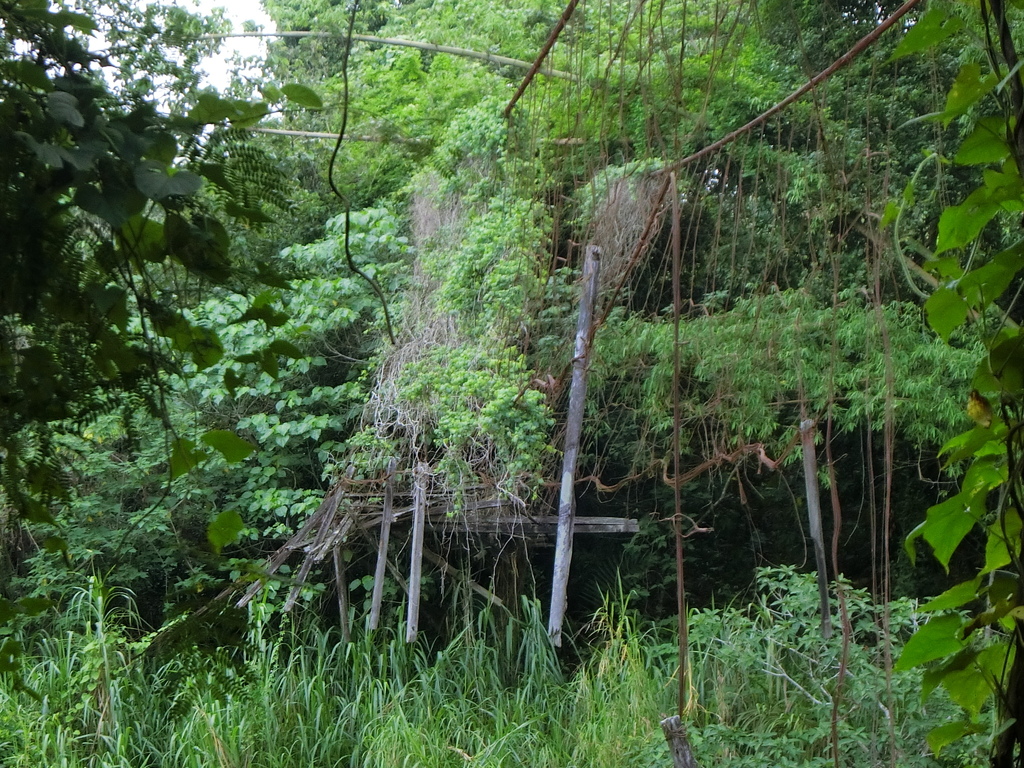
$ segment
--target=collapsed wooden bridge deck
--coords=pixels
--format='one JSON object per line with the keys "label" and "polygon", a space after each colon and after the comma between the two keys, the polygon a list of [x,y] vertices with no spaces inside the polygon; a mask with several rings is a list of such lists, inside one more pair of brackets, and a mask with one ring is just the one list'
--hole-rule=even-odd
{"label": "collapsed wooden bridge deck", "polygon": [[[302,558],[283,608],[287,611],[295,605],[313,567],[331,558],[340,614],[347,618],[350,604],[345,552],[357,546],[374,546],[377,551],[368,623],[371,630],[379,626],[385,584],[388,574],[408,597],[406,639],[411,642],[418,632],[420,588],[424,559],[447,575],[463,581],[468,588],[494,605],[504,605],[502,598],[452,565],[445,556],[424,546],[424,533],[429,529],[444,539],[457,534],[518,540],[537,546],[553,546],[560,518],[553,514],[531,514],[522,501],[501,497],[494,487],[480,485],[461,488],[457,499],[449,493],[431,488],[431,469],[424,463],[400,473],[394,460],[380,478],[354,479],[352,470],[332,487],[322,502],[301,528],[267,560],[262,578],[248,586],[235,605],[243,607],[260,593],[268,577],[274,576],[294,555]],[[626,518],[585,516],[573,520],[573,534],[632,534],[638,530],[638,520]],[[389,554],[392,529],[409,528],[409,569],[404,572]],[[343,635],[348,639],[348,621],[342,620]]]}

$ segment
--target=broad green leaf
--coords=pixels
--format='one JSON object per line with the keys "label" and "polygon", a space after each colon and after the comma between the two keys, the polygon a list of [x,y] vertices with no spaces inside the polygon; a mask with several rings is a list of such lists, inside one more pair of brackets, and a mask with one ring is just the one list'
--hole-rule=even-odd
{"label": "broad green leaf", "polygon": [[929,297],[925,304],[925,310],[929,324],[942,339],[948,342],[952,332],[966,321],[970,309],[966,301],[955,291],[946,287],[940,287]]}
{"label": "broad green leaf", "polygon": [[255,446],[239,437],[234,432],[226,430],[212,430],[205,433],[201,438],[202,442],[221,453],[228,463],[237,463],[245,459],[255,451]]}
{"label": "broad green leaf", "polygon": [[234,397],[237,391],[237,387],[241,384],[242,380],[234,368],[227,368],[224,373],[223,378],[224,384],[230,395]]}
{"label": "broad green leaf", "polygon": [[978,455],[997,453],[1001,453],[1003,449],[1003,442],[1006,432],[1006,426],[1002,421],[998,421],[988,428],[980,425],[949,440],[940,450],[940,456],[945,456],[944,468],[967,458],[972,458]]}
{"label": "broad green leaf", "polygon": [[102,191],[91,185],[85,184],[78,188],[74,198],[74,203],[87,212],[101,218],[116,228],[120,228],[132,217],[142,212],[147,202],[146,196],[136,189],[113,187]]}
{"label": "broad green leaf", "polygon": [[928,509],[925,521],[919,525],[908,535],[905,544],[909,555],[914,559],[913,542],[922,537],[931,545],[936,558],[948,572],[949,559],[976,522],[975,516],[971,514],[970,504],[972,495],[962,492]]}
{"label": "broad green leaf", "polygon": [[170,470],[172,480],[189,472],[209,457],[207,453],[197,448],[194,442],[186,438],[178,438],[173,442],[170,460]]}
{"label": "broad green leaf", "polygon": [[964,165],[975,165],[991,163],[1000,163],[1008,157],[1010,151],[1006,139],[1006,123],[1003,118],[995,117],[987,117],[979,120],[974,130],[963,142],[954,159],[956,163]]}
{"label": "broad green leaf", "polygon": [[981,582],[980,575],[969,581],[963,582],[949,589],[920,607],[921,611],[927,612],[957,608],[976,599]]}
{"label": "broad green leaf", "polygon": [[949,15],[941,9],[932,9],[923,15],[909,30],[889,58],[888,62],[894,61],[911,54],[926,50],[945,40],[963,27],[963,21],[958,17]]}
{"label": "broad green leaf", "polygon": [[992,695],[992,690],[989,680],[977,666],[973,665],[964,669],[951,672],[945,676],[942,682],[943,686],[948,692],[952,700],[974,717],[979,715],[983,706]]}
{"label": "broad green leaf", "polygon": [[31,616],[37,616],[55,607],[55,603],[50,599],[38,597],[25,597],[18,600],[18,604],[26,615]]}
{"label": "broad green leaf", "polygon": [[884,229],[894,222],[901,212],[901,207],[891,200],[886,203],[879,227]]}
{"label": "broad green leaf", "polygon": [[160,162],[165,166],[170,166],[178,155],[178,146],[174,136],[166,132],[159,132],[152,137],[150,145],[146,152],[145,156],[150,159]]}
{"label": "broad green leaf", "polygon": [[982,732],[982,727],[968,721],[957,721],[938,726],[929,732],[926,737],[929,747],[937,758],[943,748],[956,741],[970,734]]}
{"label": "broad green leaf", "polygon": [[150,218],[136,215],[124,223],[120,232],[124,248],[142,260],[157,263],[163,262],[167,255],[167,249],[163,224]]}
{"label": "broad green leaf", "polygon": [[136,167],[134,175],[135,183],[138,189],[151,199],[158,201],[174,195],[189,196],[201,189],[203,178],[186,170],[177,170],[171,173],[162,163],[152,160],[146,160]]}
{"label": "broad green leaf", "polygon": [[295,83],[282,86],[281,91],[288,100],[300,106],[311,109],[323,109],[323,103],[318,94],[310,88],[300,84]]}
{"label": "broad green leaf", "polygon": [[232,201],[228,201],[225,206],[225,212],[234,218],[248,221],[256,224],[272,222],[274,219],[258,208],[252,207],[245,207]]}
{"label": "broad green leaf", "polygon": [[997,382],[1000,393],[1015,396],[1020,395],[1024,390],[1024,333],[1019,332],[998,344],[990,352],[988,358],[988,370],[993,378]]}
{"label": "broad green leaf", "polygon": [[234,324],[257,320],[264,322],[268,329],[281,326],[287,322],[290,317],[286,314],[275,310],[271,307],[265,305],[257,306],[255,301],[243,314],[230,322]]}
{"label": "broad green leaf", "polygon": [[224,510],[207,526],[207,538],[214,551],[219,554],[223,547],[235,541],[244,527],[244,522],[238,512],[234,510]]}
{"label": "broad green leaf", "polygon": [[985,564],[981,574],[985,574],[1003,567],[1011,562],[1012,558],[1008,546],[1008,541],[1013,542],[1016,550],[1021,539],[1022,522],[1017,510],[1008,507],[1004,512],[1002,521],[988,526],[985,556]]}
{"label": "broad green leaf", "polygon": [[52,91],[47,96],[47,110],[54,119],[69,126],[80,128],[85,125],[85,120],[78,108],[78,99],[73,95],[64,91]]}
{"label": "broad green leaf", "polygon": [[960,205],[945,208],[939,218],[935,255],[954,248],[960,248],[974,241],[988,223],[1001,209],[1000,201],[994,198],[989,189],[983,187],[976,190]]}
{"label": "broad green leaf", "polygon": [[998,82],[998,77],[994,74],[981,75],[981,65],[973,61],[963,66],[957,76],[948,94],[945,109],[942,115],[943,122],[947,126],[955,118],[965,113],[968,108],[977,102],[995,88]]}
{"label": "broad green leaf", "polygon": [[49,92],[53,90],[53,83],[49,78],[44,67],[28,60],[12,61],[8,68],[14,79],[30,87]]}
{"label": "broad green leaf", "polygon": [[295,345],[285,340],[277,339],[268,344],[268,350],[273,354],[294,359],[299,359],[305,356],[303,352]]}
{"label": "broad green leaf", "polygon": [[946,615],[933,618],[926,624],[918,629],[905,646],[894,668],[898,670],[906,670],[955,653],[964,648],[964,641],[959,638],[962,621],[958,615]]}

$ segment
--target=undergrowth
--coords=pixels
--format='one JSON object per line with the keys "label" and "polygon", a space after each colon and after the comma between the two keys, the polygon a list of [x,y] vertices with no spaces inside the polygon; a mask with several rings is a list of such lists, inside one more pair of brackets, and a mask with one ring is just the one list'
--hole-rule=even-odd
{"label": "undergrowth", "polygon": [[[664,766],[671,763],[658,720],[675,709],[676,646],[670,630],[643,624],[628,607],[628,600],[609,601],[582,633],[589,639],[582,663],[566,671],[548,642],[538,606],[524,601],[521,620],[498,620],[485,613],[440,651],[402,642],[403,632],[382,630],[342,645],[334,631],[293,625],[275,628],[254,620],[244,649],[204,656],[181,651],[159,665],[144,653],[147,642],[129,640],[131,608],[127,595],[95,585],[67,608],[64,629],[30,643],[27,681],[39,698],[10,686],[0,689],[0,763],[7,768],[54,766],[101,768],[232,768],[530,766],[535,768]],[[842,640],[821,640],[813,581],[788,569],[761,572],[760,599],[751,606],[697,611],[691,617],[692,691],[687,723],[698,757],[705,766],[830,766],[831,722]],[[941,761],[928,754],[924,734],[954,712],[951,704],[934,697],[922,709],[916,676],[884,674],[884,638],[876,632],[872,606],[864,594],[850,591],[847,600],[854,628],[837,724],[842,765],[967,766],[980,764],[981,754],[943,753]],[[903,602],[890,605],[893,644],[915,623],[912,604]]]}

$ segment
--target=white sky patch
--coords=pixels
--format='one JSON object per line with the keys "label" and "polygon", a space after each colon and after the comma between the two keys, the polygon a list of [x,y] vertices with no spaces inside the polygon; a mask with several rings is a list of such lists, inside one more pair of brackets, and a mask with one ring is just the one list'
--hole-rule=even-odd
{"label": "white sky patch", "polygon": [[[202,66],[206,73],[203,83],[223,92],[231,82],[231,74],[238,61],[255,57],[260,63],[266,58],[267,38],[228,38],[223,41],[218,56],[206,59]],[[264,9],[262,3],[251,0],[176,0],[176,4],[188,10],[210,15],[215,8],[223,8],[233,27],[232,31],[236,33],[245,31],[244,25],[246,21],[253,22],[265,32],[276,32],[276,26]],[[259,66],[249,66],[243,70],[242,74],[257,81],[262,80],[262,72]]]}

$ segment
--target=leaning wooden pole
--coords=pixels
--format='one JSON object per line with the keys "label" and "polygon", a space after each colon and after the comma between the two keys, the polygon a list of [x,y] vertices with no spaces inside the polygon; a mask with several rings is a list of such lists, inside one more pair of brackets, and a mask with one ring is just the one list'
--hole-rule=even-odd
{"label": "leaning wooden pole", "polygon": [[590,336],[594,308],[598,287],[600,248],[588,245],[584,262],[580,306],[573,358],[559,501],[558,523],[548,632],[554,646],[561,646],[562,626],[565,612],[569,571],[572,554],[575,507],[574,481],[583,420],[586,391],[586,379],[591,341]]}
{"label": "leaning wooden pole", "polygon": [[420,462],[413,474],[413,520],[407,618],[406,642],[411,643],[415,641],[418,632],[424,535],[426,516],[426,484],[428,476],[426,465]]}
{"label": "leaning wooden pole", "polygon": [[397,464],[396,459],[392,458],[389,462],[386,475],[383,504],[381,527],[371,600],[370,616],[368,622],[368,629],[372,631],[377,629],[379,625],[387,560],[390,532],[393,519],[394,472]]}
{"label": "leaning wooden pole", "polygon": [[822,636],[826,639],[831,638],[832,630],[829,602],[827,570],[822,529],[820,501],[818,484],[816,451],[814,443],[815,421],[805,418],[800,423],[800,434],[801,438],[810,534],[814,545],[822,623]]}

